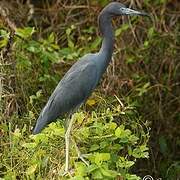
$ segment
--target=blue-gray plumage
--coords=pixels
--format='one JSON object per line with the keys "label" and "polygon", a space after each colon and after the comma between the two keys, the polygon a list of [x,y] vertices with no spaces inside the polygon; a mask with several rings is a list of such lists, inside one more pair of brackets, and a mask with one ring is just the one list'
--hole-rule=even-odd
{"label": "blue-gray plumage", "polygon": [[113,29],[111,23],[111,19],[113,16],[126,15],[143,15],[148,16],[147,14],[127,8],[122,4],[118,2],[112,2],[104,8],[101,12],[99,16],[99,25],[103,38],[102,46],[99,52],[95,54],[88,54],[83,57],[72,66],[59,83],[54,91],[50,97],[47,103],[41,113],[37,121],[33,134],[39,133],[45,126],[54,121],[60,116],[64,114],[72,111],[76,108],[80,106],[90,95],[94,89],[97,85],[99,81],[106,69],[111,59],[113,51],[114,36]]}
{"label": "blue-gray plumage", "polygon": [[[81,104],[85,102],[97,85],[99,81],[106,69],[111,59],[113,51],[114,38],[114,34],[113,29],[111,23],[111,18],[115,16],[126,15],[137,15],[148,16],[148,14],[127,8],[122,4],[118,2],[112,2],[105,7],[101,12],[99,16],[99,26],[101,34],[102,34],[103,40],[101,48],[99,52],[94,54],[88,54],[84,56],[72,66],[59,83],[50,97],[47,103],[41,113],[38,119],[35,127],[33,131],[33,135],[34,134],[40,133],[43,128],[44,128],[50,123],[55,120],[63,114],[72,112],[74,109],[78,108]],[[66,135],[66,162],[65,171],[68,171],[69,142],[70,129],[72,125],[71,119],[70,124],[67,130]]]}
{"label": "blue-gray plumage", "polygon": [[47,103],[41,113],[37,121],[36,127],[35,128],[33,132],[35,134],[39,133],[45,126],[55,120],[60,116],[66,113],[69,113],[81,105],[88,97],[93,89],[94,89],[98,82],[97,65],[96,67],[95,61],[91,61],[96,57],[92,57],[95,56],[90,54],[85,56],[79,61],[72,66],[59,83],[50,97]]}

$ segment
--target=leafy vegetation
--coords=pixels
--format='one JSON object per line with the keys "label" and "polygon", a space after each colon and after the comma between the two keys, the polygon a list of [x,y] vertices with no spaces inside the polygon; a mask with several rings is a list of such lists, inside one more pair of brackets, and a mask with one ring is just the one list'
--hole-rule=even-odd
{"label": "leafy vegetation", "polygon": [[[102,7],[110,1],[105,0],[97,1],[79,1],[60,2],[55,0],[54,3],[37,1],[31,2],[33,6],[18,1],[0,2],[0,46],[1,52],[0,75],[0,176],[4,179],[114,179],[139,179],[148,174],[155,178],[170,179],[178,179],[180,170],[179,155],[179,87],[179,47],[180,43],[179,32],[180,25],[177,14],[179,10],[178,2],[157,0],[151,1],[127,1],[134,7],[152,13],[154,22],[139,17],[121,18],[122,22],[114,20],[112,25],[117,26],[115,31],[116,39],[115,50],[112,62],[100,85],[82,108],[74,115],[76,120],[72,133],[71,162],[72,177],[61,177],[65,159],[64,150],[64,116],[57,124],[52,124],[40,134],[35,136],[31,135],[32,128],[40,111],[56,85],[67,70],[78,58],[87,53],[97,51],[102,40],[98,35],[97,16]],[[89,167],[78,159],[77,146],[89,163]],[[9,10],[9,14],[3,17],[4,8]],[[27,16],[27,9],[34,14]],[[14,23],[18,28],[13,29]],[[124,24],[119,27],[120,22]]]}
{"label": "leafy vegetation", "polygon": [[[137,159],[142,158],[148,158],[148,149],[147,144],[149,137],[149,131],[144,123],[144,129],[140,123],[140,117],[136,116],[132,107],[125,107],[122,109],[117,103],[117,105],[100,112],[94,111],[90,114],[83,112],[75,113],[75,125],[71,142],[72,144],[70,153],[71,155],[71,168],[73,172],[71,179],[113,179],[119,176],[129,179],[140,179],[140,177],[130,174],[131,167],[135,164]],[[34,135],[27,136],[27,125],[24,125],[22,129],[17,128],[13,131],[11,131],[11,123],[9,123],[9,127],[5,126],[3,127],[3,131],[7,139],[3,138],[2,143],[4,147],[1,155],[2,161],[1,168],[4,172],[3,174],[5,179],[18,178],[26,179],[43,178],[57,178],[62,176],[64,168],[65,155],[64,154],[64,128],[62,124],[58,123],[53,123],[42,133],[34,136]],[[78,159],[77,148],[78,146],[83,155],[84,154],[89,163],[89,167]],[[26,118],[30,120],[31,116]],[[24,118],[19,120],[24,121]],[[8,141],[10,143],[4,143]]]}

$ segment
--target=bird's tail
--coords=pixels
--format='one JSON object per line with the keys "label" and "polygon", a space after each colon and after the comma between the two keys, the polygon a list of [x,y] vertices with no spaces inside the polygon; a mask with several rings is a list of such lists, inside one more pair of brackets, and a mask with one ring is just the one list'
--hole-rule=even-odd
{"label": "bird's tail", "polygon": [[48,124],[46,118],[45,118],[41,115],[40,115],[37,121],[34,130],[33,128],[33,133],[34,135],[40,133],[46,126]]}

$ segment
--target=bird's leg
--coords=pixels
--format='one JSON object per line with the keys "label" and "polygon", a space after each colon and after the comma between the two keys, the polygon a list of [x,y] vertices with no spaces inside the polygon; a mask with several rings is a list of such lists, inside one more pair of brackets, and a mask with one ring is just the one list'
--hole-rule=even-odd
{"label": "bird's leg", "polygon": [[83,161],[88,167],[89,165],[89,163],[85,160],[78,147],[74,139],[74,142],[77,154],[79,159],[81,159],[82,163]]}
{"label": "bird's leg", "polygon": [[68,126],[68,127],[65,134],[65,159],[66,157],[65,164],[65,173],[67,173],[69,169],[69,149],[70,141],[69,143],[70,139],[70,136],[71,130],[73,123],[74,118],[72,114],[72,118],[71,116]]}

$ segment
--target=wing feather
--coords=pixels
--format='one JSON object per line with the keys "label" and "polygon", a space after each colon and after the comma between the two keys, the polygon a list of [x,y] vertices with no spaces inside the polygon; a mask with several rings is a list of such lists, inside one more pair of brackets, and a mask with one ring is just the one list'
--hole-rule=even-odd
{"label": "wing feather", "polygon": [[70,69],[59,83],[54,91],[50,97],[47,103],[41,113],[38,119],[36,126],[34,130],[34,134],[39,132],[48,124],[53,121],[54,121],[60,116],[73,110],[74,109],[86,100],[96,86],[98,82],[96,65],[95,65],[92,60],[91,63],[85,63],[82,65],[78,67],[74,68],[73,67]]}

